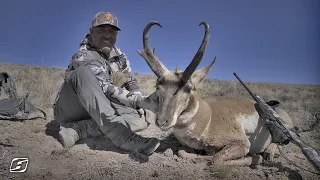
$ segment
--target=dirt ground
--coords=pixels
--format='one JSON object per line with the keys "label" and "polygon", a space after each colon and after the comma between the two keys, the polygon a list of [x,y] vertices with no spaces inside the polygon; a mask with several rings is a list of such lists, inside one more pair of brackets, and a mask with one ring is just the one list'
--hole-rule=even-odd
{"label": "dirt ground", "polygon": [[[57,139],[58,127],[50,112],[48,120],[40,119],[32,120],[21,122],[15,121],[0,121],[0,179],[93,179],[203,179],[309,179],[319,179],[320,176],[298,168],[290,164],[282,157],[278,154],[273,163],[268,163],[254,167],[213,167],[211,162],[205,161],[184,159],[177,157],[176,152],[180,145],[170,132],[164,132],[160,130],[152,123],[147,129],[139,134],[151,137],[157,137],[162,140],[160,148],[155,153],[148,157],[140,154],[128,153],[122,151],[113,146],[109,140],[103,137],[99,138],[82,140],[69,150],[64,149]],[[282,148],[289,159],[305,169],[316,172],[297,147],[292,144],[290,144]],[[23,173],[9,173],[10,164],[12,159],[17,157],[28,157],[29,161],[27,171]],[[310,132],[301,134],[302,137],[309,141],[315,140],[319,142],[319,139]],[[315,146],[319,149],[319,143],[316,144]]]}
{"label": "dirt ground", "polygon": [[[16,121],[0,120],[0,179],[28,179],[32,180],[41,179],[117,179],[121,180],[130,179],[247,179],[290,179],[299,180],[320,179],[320,175],[308,171],[317,172],[302,154],[300,149],[291,143],[281,148],[287,157],[302,169],[290,164],[278,153],[273,162],[251,167],[215,167],[211,162],[178,158],[176,154],[180,144],[170,133],[161,131],[152,123],[147,130],[140,132],[144,136],[161,138],[161,145],[155,153],[148,157],[139,154],[123,152],[112,145],[111,141],[103,137],[99,138],[82,140],[69,150],[64,149],[57,139],[58,127],[52,115],[52,105],[64,76],[64,69],[59,68],[41,67],[12,64],[0,63],[0,71],[7,71],[12,75],[16,83],[18,92],[21,95],[31,91],[30,99],[34,104],[47,112],[48,116],[47,120],[41,119],[30,120],[22,122]],[[320,86],[308,85],[296,85],[265,83],[254,83],[248,82],[248,87],[259,94],[266,100],[278,99],[299,128],[307,128],[316,121],[313,115],[320,111]],[[217,95],[250,97],[243,87],[234,81],[223,81],[211,79],[206,79],[203,86],[200,90],[203,96]],[[313,131],[301,133],[301,138],[314,147],[320,150],[320,127],[318,124]],[[18,157],[29,157],[29,163],[25,173],[10,173],[9,170],[12,159]],[[140,75],[136,73],[143,92],[150,93],[154,91],[155,77],[151,75]]]}

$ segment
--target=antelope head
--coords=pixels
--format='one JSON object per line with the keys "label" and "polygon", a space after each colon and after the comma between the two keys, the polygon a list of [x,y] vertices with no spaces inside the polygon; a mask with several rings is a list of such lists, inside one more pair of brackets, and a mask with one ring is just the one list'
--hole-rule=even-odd
{"label": "antelope head", "polygon": [[156,93],[159,99],[159,106],[156,121],[156,125],[163,130],[167,130],[176,125],[184,123],[194,116],[196,114],[199,107],[199,100],[197,92],[197,88],[211,68],[215,61],[215,57],[211,64],[199,70],[195,71],[201,61],[210,36],[209,25],[205,22],[201,22],[200,25],[205,25],[205,34],[202,42],[198,50],[193,59],[186,69],[185,71],[178,70],[170,71],[166,68],[164,64],[160,61],[151,48],[148,37],[148,32],[153,25],[157,25],[162,28],[160,23],[153,21],[146,26],[143,32],[143,50],[139,50],[138,53],[144,58],[151,69],[157,77],[156,89]]}

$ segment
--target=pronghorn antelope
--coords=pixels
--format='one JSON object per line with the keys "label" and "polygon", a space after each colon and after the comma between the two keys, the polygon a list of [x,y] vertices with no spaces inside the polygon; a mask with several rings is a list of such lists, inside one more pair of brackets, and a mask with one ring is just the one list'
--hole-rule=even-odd
{"label": "pronghorn antelope", "polygon": [[[189,158],[202,158],[211,160],[216,163],[220,163],[230,165],[248,165],[261,163],[262,157],[259,153],[265,152],[272,157],[276,149],[269,132],[266,128],[255,109],[253,100],[245,98],[240,98],[219,96],[209,97],[205,99],[201,99],[197,89],[204,78],[215,62],[215,57],[210,65],[195,71],[203,56],[210,34],[209,26],[205,21],[200,24],[205,26],[205,34],[199,49],[191,62],[184,72],[177,69],[170,72],[154,53],[149,44],[148,33],[151,27],[155,25],[162,27],[158,22],[150,22],[145,28],[143,32],[143,43],[144,49],[137,51],[145,60],[157,77],[156,89],[155,93],[159,99],[159,103],[156,120],[156,125],[163,130],[167,130],[173,127],[173,132],[175,136],[182,144],[198,150],[204,150],[211,156],[201,156],[183,151],[179,151],[178,155]],[[285,111],[275,106],[275,110],[287,123],[292,121]]]}

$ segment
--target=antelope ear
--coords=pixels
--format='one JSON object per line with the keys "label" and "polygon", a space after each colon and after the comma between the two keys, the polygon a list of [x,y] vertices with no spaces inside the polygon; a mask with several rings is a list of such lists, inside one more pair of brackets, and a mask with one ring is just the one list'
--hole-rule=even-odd
{"label": "antelope ear", "polygon": [[199,85],[203,80],[215,62],[216,58],[216,56],[213,61],[212,60],[211,64],[194,72],[191,77],[191,80],[194,84]]}

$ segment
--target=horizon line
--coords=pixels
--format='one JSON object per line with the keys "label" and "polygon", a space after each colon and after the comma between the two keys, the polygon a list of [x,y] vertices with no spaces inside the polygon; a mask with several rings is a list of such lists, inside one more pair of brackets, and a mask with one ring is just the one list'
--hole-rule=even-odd
{"label": "horizon line", "polygon": [[[276,84],[293,85],[307,85],[316,86],[320,86],[320,84],[316,84],[310,83],[311,84],[295,83],[289,83],[281,82],[263,81],[252,81],[242,80],[243,82],[252,83],[263,83]],[[56,66],[44,65],[46,66],[41,65],[27,64],[20,63],[4,62],[0,62],[1,65],[1,63],[6,64],[21,65],[25,66],[40,67],[51,68],[55,68],[65,70],[68,68],[64,67]],[[204,78],[207,79],[211,80],[226,81],[235,81],[240,82],[236,79],[221,79],[209,77]],[[143,72],[131,71],[134,73],[138,73],[140,75],[151,75],[155,76],[155,74],[151,72]]]}

